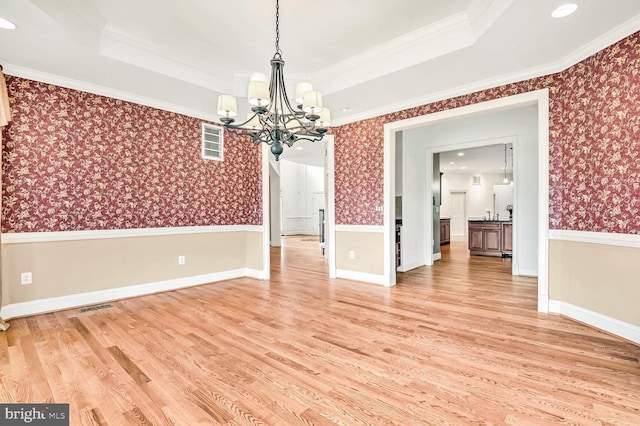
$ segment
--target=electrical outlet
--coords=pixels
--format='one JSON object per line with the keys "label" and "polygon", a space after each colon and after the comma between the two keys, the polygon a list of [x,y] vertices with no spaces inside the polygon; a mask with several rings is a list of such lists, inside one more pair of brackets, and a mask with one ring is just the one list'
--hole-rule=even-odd
{"label": "electrical outlet", "polygon": [[354,250],[350,250],[349,253],[349,259],[353,260],[354,258],[355,260],[355,252]]}
{"label": "electrical outlet", "polygon": [[30,272],[23,272],[25,273],[21,273],[21,284],[24,285],[32,284],[32,273]]}
{"label": "electrical outlet", "polygon": [[179,265],[183,265],[186,263],[186,259],[185,256],[178,256],[178,263]]}

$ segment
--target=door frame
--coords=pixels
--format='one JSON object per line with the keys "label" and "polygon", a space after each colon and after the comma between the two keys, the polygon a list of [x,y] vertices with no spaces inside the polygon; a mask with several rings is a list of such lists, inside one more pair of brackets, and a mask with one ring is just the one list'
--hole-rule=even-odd
{"label": "door frame", "polygon": [[[538,90],[479,103],[389,123],[384,125],[384,191],[383,195],[384,215],[383,280],[385,286],[392,286],[396,284],[394,240],[395,222],[395,150],[396,132],[426,125],[439,121],[485,112],[531,105],[537,105],[538,125],[538,221],[537,233],[538,253],[538,312],[549,312],[548,276],[549,250],[548,244],[549,240],[549,90],[546,88]],[[431,185],[427,184],[429,201],[432,195]],[[432,230],[429,225],[427,239],[432,240]],[[427,161],[433,163],[433,159],[430,155]],[[427,172],[428,177],[432,171],[433,166]],[[426,214],[431,218],[430,208]]]}

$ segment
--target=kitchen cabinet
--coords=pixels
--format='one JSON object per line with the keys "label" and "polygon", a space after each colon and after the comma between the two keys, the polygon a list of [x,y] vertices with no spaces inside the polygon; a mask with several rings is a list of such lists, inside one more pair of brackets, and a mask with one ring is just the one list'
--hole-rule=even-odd
{"label": "kitchen cabinet", "polygon": [[505,222],[500,225],[502,226],[501,233],[501,240],[502,250],[503,256],[511,256],[513,249],[513,226],[512,222]]}
{"label": "kitchen cabinet", "polygon": [[440,221],[440,245],[450,244],[450,231],[451,227],[450,222],[450,218],[441,218]]}
{"label": "kitchen cabinet", "polygon": [[[505,242],[505,238],[503,238],[503,225],[507,223],[511,224],[511,222],[499,221],[469,221],[468,232],[468,246],[471,255],[492,256],[500,257],[503,256],[503,242]],[[508,241],[510,249],[512,239],[510,236]]]}

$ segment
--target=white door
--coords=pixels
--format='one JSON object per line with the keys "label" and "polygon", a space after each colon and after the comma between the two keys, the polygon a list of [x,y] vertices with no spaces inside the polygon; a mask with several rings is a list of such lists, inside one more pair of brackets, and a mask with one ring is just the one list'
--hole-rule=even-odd
{"label": "white door", "polygon": [[450,235],[455,236],[462,236],[466,235],[466,193],[462,191],[451,191],[450,196],[450,203],[451,225]]}

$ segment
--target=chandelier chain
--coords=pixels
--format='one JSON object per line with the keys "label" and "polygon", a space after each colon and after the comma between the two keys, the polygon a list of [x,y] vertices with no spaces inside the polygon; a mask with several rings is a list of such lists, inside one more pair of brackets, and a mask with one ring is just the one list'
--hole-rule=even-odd
{"label": "chandelier chain", "polygon": [[[291,147],[296,141],[304,140],[311,142],[321,141],[328,130],[329,120],[329,110],[323,107],[320,93],[312,89],[310,83],[299,83],[296,87],[296,92],[300,89],[301,93],[296,93],[296,104],[292,106],[286,92],[283,71],[284,62],[279,44],[280,37],[279,26],[279,0],[276,0],[275,47],[276,51],[270,62],[271,66],[271,78],[269,84],[261,79],[251,79],[249,85],[249,102],[252,106],[246,121],[239,124],[234,124],[234,116],[238,113],[235,96],[227,95],[220,95],[218,102],[218,112],[226,129],[231,132],[250,136],[253,143],[257,145],[263,143],[268,145],[277,162],[285,146]],[[304,100],[300,99],[304,94]]]}
{"label": "chandelier chain", "polygon": [[280,34],[279,31],[279,0],[277,0],[276,3],[276,38],[275,42],[276,52],[277,55],[281,55],[281,51],[279,45]]}

